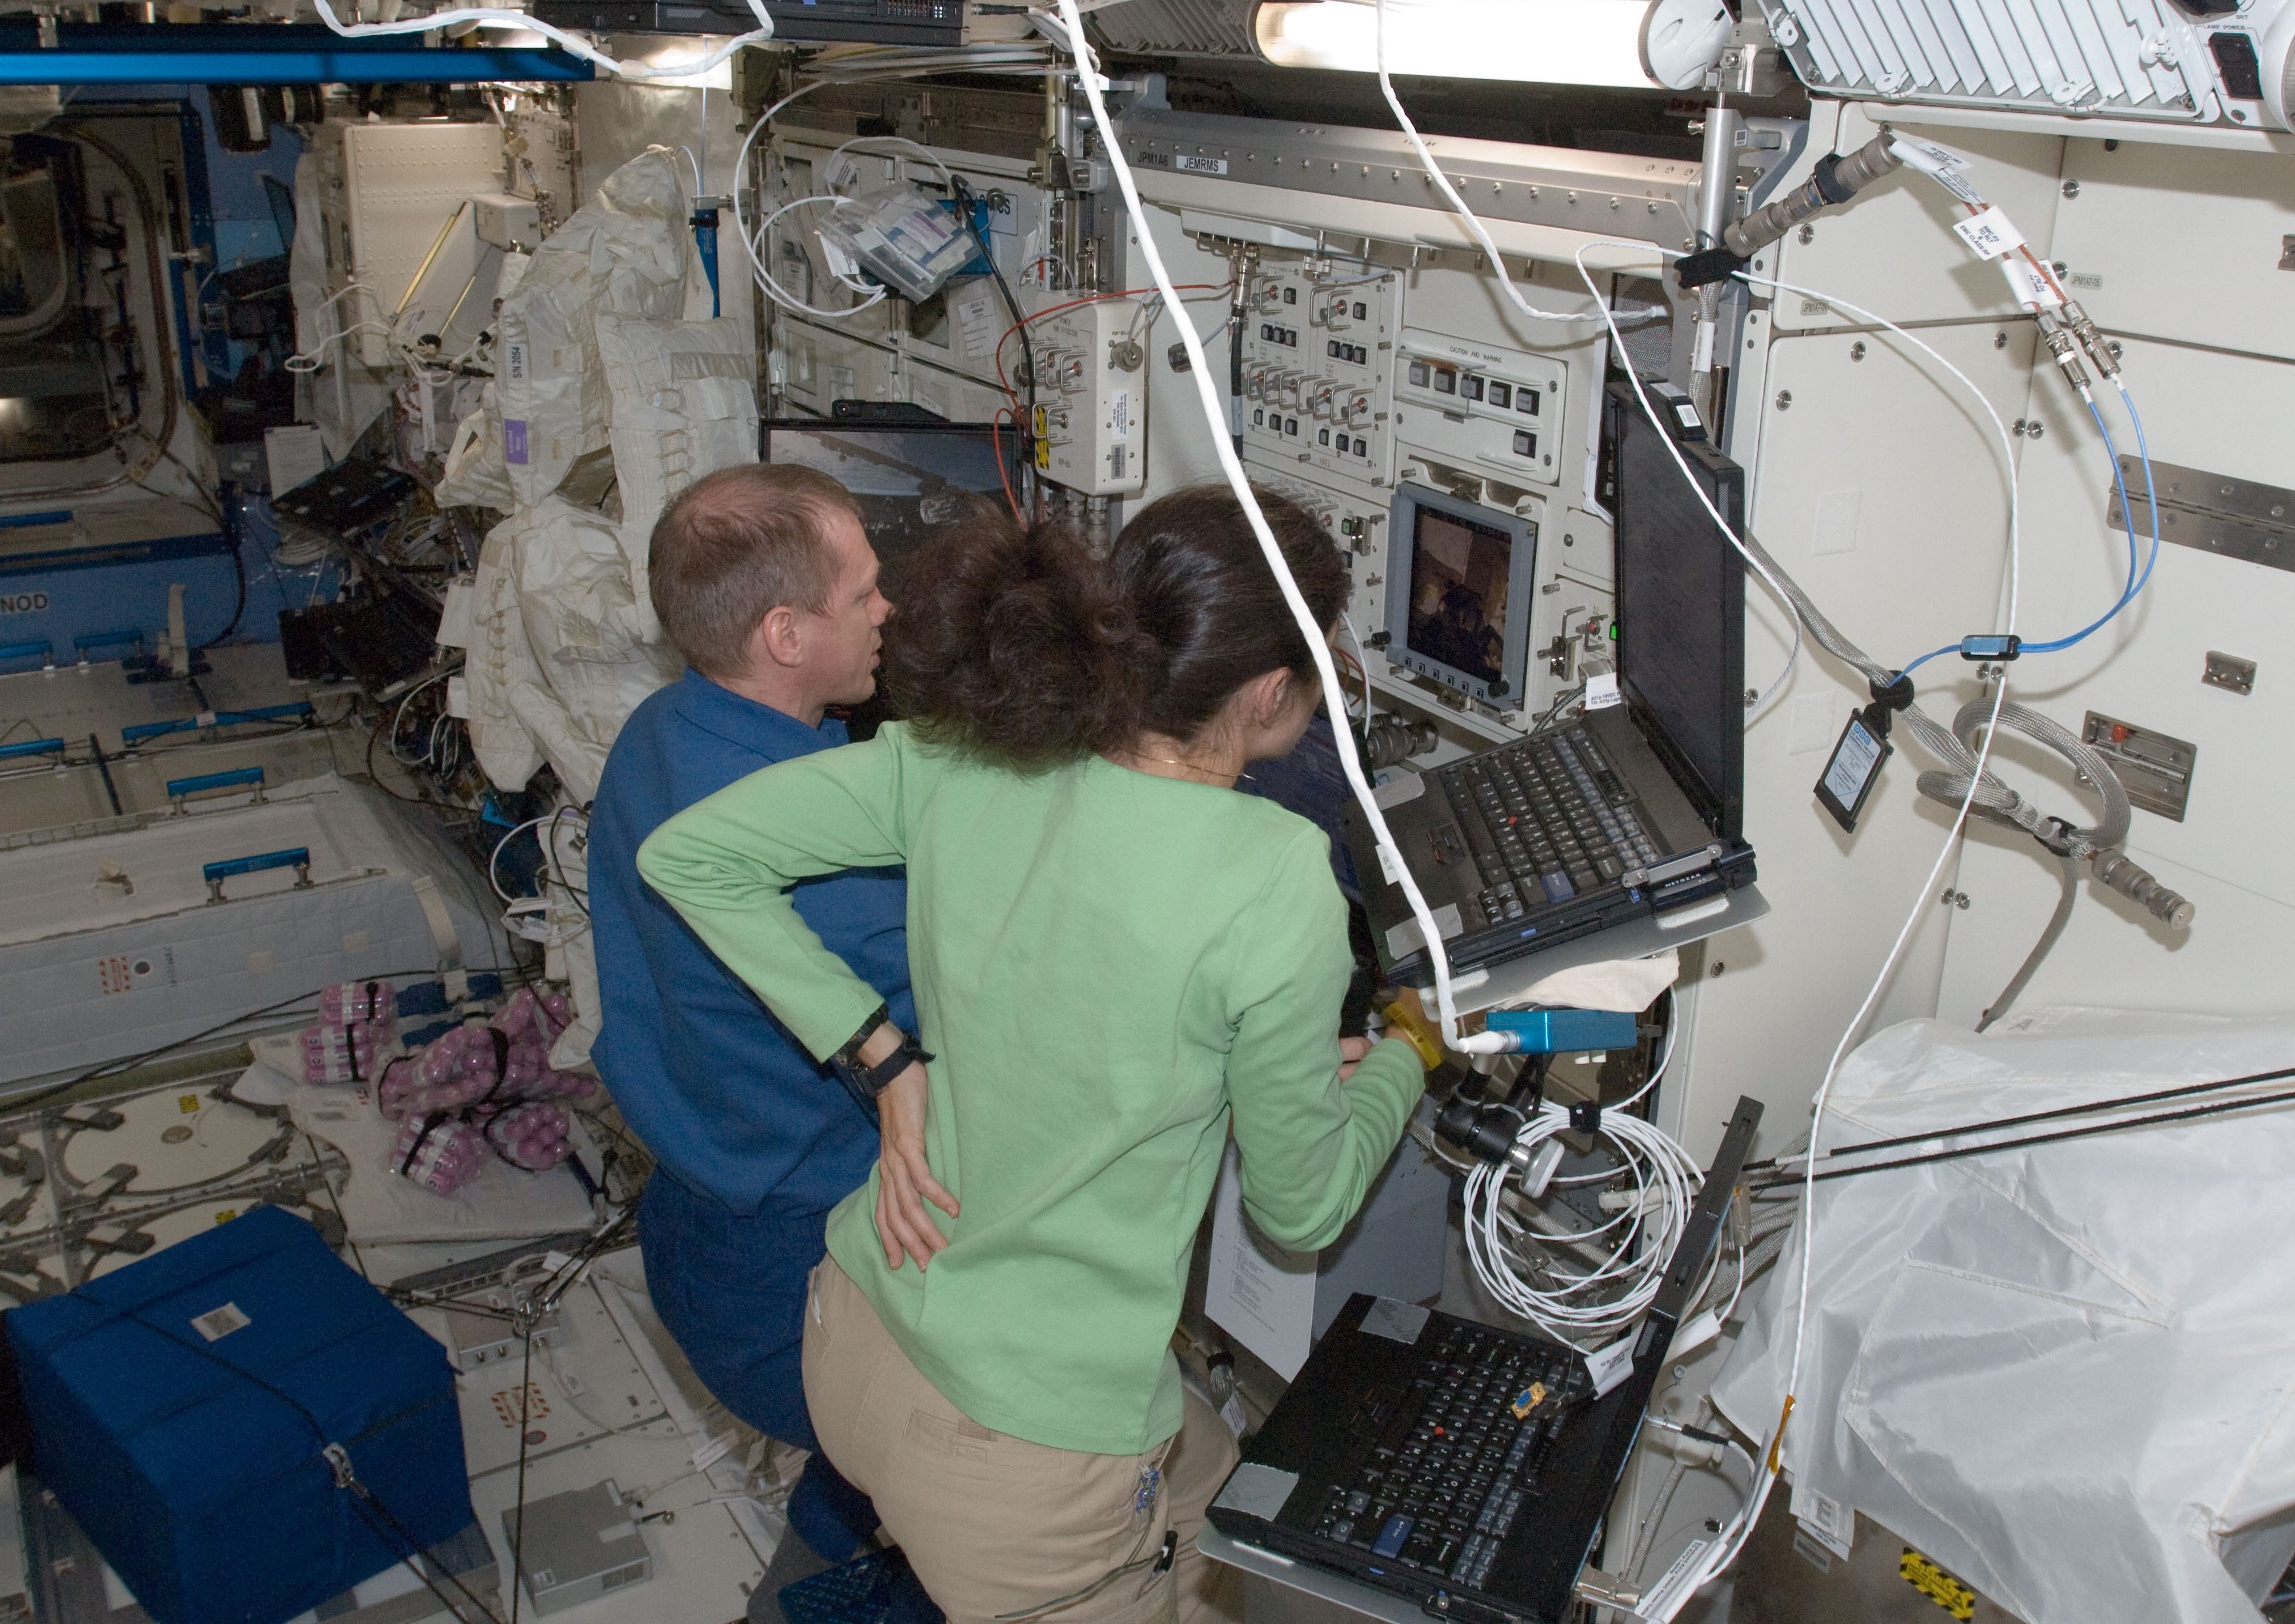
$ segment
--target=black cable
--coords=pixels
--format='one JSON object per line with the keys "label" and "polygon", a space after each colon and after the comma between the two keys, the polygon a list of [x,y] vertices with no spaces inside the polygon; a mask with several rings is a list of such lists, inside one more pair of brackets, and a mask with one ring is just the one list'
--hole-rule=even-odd
{"label": "black cable", "polygon": [[522,1597],[522,1545],[527,1473],[533,1417],[530,1408],[533,1389],[530,1377],[533,1351],[533,1325],[528,1322],[521,1331],[524,1352],[519,1408],[520,1432],[511,1546],[512,1563],[509,1577],[511,1604],[509,1624],[518,1624]]}
{"label": "black cable", "polygon": [[962,176],[951,175],[951,186],[960,216],[976,243],[1016,329],[1026,371],[1027,416],[1022,430],[1023,467],[1033,467],[1034,418],[1037,402],[1037,368],[1027,326],[1010,286],[995,260],[992,246],[974,216],[975,195]]}
{"label": "black cable", "polygon": [[198,654],[220,644],[238,629],[247,605],[249,583],[245,562],[241,553],[242,539],[239,526],[219,513],[218,518],[223,526],[236,579],[237,588],[235,605],[230,620],[224,629],[213,637],[193,647],[190,653]]}
{"label": "black cable", "polygon": [[[2180,1110],[2065,1130],[2058,1132],[1993,1142],[1817,1172],[1812,1181],[1822,1181],[1877,1171],[1898,1170],[1974,1155],[2091,1137],[2128,1129],[2166,1125],[2295,1101],[2295,1089],[2245,1098],[2217,1101]],[[1793,1171],[1749,1187],[1753,1189],[1798,1185],[1809,1176]],[[1920,1137],[1927,1139],[1940,1136],[1932,1134]]]}
{"label": "black cable", "polygon": [[[2235,1078],[2206,1081],[2026,1114],[1840,1147],[1825,1152],[1822,1159],[1881,1150],[1945,1138],[1990,1132],[2078,1115],[2119,1110],[2229,1089],[2295,1078],[2295,1066]],[[1780,1166],[1786,1161],[1806,1161],[1801,1157],[1768,1158],[1746,1163],[1743,1171],[1752,1172]]]}

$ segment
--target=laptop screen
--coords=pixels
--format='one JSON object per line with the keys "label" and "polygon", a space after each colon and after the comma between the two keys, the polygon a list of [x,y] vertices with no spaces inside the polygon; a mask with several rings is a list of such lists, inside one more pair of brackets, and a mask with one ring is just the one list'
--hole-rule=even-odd
{"label": "laptop screen", "polygon": [[776,420],[762,426],[762,460],[770,463],[801,463],[836,477],[857,500],[865,530],[879,556],[888,563],[915,551],[934,531],[968,517],[982,502],[1001,508],[1019,483],[1016,461],[1020,437],[1017,430],[987,425],[821,420],[799,421]]}
{"label": "laptop screen", "polygon": [[[1661,752],[1711,827],[1732,840],[1740,836],[1744,769],[1744,564],[1675,465],[1664,430],[1650,420],[1625,382],[1612,383],[1608,415],[1612,440],[1621,688]],[[1678,443],[1694,476],[1734,530],[1743,525],[1743,470],[1701,439]]]}

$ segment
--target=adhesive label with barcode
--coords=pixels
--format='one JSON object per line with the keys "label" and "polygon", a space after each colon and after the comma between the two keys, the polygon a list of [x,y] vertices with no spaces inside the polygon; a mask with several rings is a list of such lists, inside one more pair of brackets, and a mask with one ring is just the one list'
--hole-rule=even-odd
{"label": "adhesive label with barcode", "polygon": [[1797,1482],[1793,1494],[1790,1509],[1803,1529],[1836,1556],[1845,1560],[1851,1555],[1856,1518],[1853,1510],[1832,1497]]}
{"label": "adhesive label with barcode", "polygon": [[228,1302],[191,1318],[190,1323],[208,1342],[214,1342],[251,1323],[249,1318],[233,1302]]}
{"label": "adhesive label with barcode", "polygon": [[1955,222],[1953,229],[1980,257],[1989,261],[2024,245],[2025,240],[2003,211],[1996,207],[1989,207],[1974,216]]}

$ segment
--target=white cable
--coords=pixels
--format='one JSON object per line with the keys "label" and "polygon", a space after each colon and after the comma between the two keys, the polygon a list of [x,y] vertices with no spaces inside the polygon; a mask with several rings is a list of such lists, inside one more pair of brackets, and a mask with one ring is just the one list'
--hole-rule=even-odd
{"label": "white cable", "polygon": [[[1768,1467],[1759,1473],[1754,1493],[1700,1559],[1690,1579],[1673,1592],[1676,1608],[1737,1558],[1751,1537],[1783,1463],[1783,1433],[1795,1400],[1805,1353],[1814,1234],[1814,1187],[1823,1117],[1842,1062],[1884,990],[1963,834],[1987,765],[2009,684],[2005,665],[1997,678],[1992,713],[1968,790],[1879,972],[1833,1052],[1813,1102],[1809,1141],[1811,1151],[1804,1168],[1801,1206],[1801,1256],[1796,1300],[1793,1353],[1785,1389],[1785,1406],[1764,1448]],[[2002,440],[2010,471],[2011,493],[2006,632],[2013,632],[2020,595],[2020,538],[2016,522],[2016,475],[2013,449],[2003,428]],[[1780,282],[1767,285],[1823,301],[1858,318],[1886,326],[1934,356],[1927,346],[1875,315],[1827,294]],[[1977,396],[1997,428],[2000,420],[1989,404],[1959,371],[1935,356]]]}
{"label": "white cable", "polygon": [[[1315,663],[1326,704],[1334,718],[1344,718],[1348,709],[1324,628],[1318,625],[1293,576],[1240,463],[1230,439],[1227,401],[1216,391],[1204,348],[1189,321],[1177,321],[1214,451]],[[1466,1053],[1498,1052],[1501,1034],[1462,1032],[1442,934],[1372,794],[1349,727],[1334,727],[1342,769],[1368,820],[1377,847],[1396,873],[1423,936],[1433,973],[1441,1024],[1450,1048]],[[1152,279],[1169,309],[1178,310],[1182,302],[1158,249],[1131,171],[1107,112],[1098,72],[1075,0],[1057,0],[1075,53],[1078,75]]]}
{"label": "white cable", "polygon": [[1538,320],[1569,322],[1607,318],[1590,312],[1556,313],[1539,309],[1528,304],[1507,274],[1502,256],[1491,237],[1442,170],[1399,99],[1386,66],[1385,38],[1386,0],[1376,0],[1376,43],[1377,78],[1388,106],[1416,151],[1426,173],[1487,257],[1508,298],[1525,314]]}
{"label": "white cable", "polygon": [[[843,319],[875,306],[888,296],[888,290],[881,286],[869,291],[869,297],[848,307],[830,308],[812,306],[788,293],[767,273],[757,251],[776,223],[785,214],[806,205],[839,203],[847,200],[840,194],[826,193],[799,198],[780,205],[763,218],[756,229],[756,244],[750,244],[745,240],[759,285],[777,302],[796,312],[831,319]],[[844,286],[860,290],[851,281],[841,275],[837,278]]]}
{"label": "white cable", "polygon": [[723,46],[693,61],[660,67],[625,63],[600,51],[588,42],[521,11],[483,7],[462,7],[388,22],[345,24],[337,16],[327,0],[312,0],[323,22],[334,33],[346,38],[425,33],[461,23],[489,24],[542,34],[561,48],[626,79],[644,80],[684,78],[711,70],[743,47],[772,38],[772,20],[759,0],[748,1],[761,25],[758,29],[731,38]]}
{"label": "white cable", "polygon": [[[1468,1260],[1478,1279],[1501,1306],[1540,1326],[1547,1334],[1584,1352],[1629,1329],[1654,1301],[1702,1183],[1699,1170],[1680,1146],[1643,1119],[1605,1108],[1597,1132],[1621,1163],[1607,1178],[1632,1178],[1630,1204],[1615,1218],[1596,1228],[1551,1236],[1576,1248],[1589,1245],[1622,1225],[1624,1229],[1589,1269],[1570,1269],[1556,1246],[1539,1245],[1536,1258],[1524,1257],[1523,1247],[1539,1242],[1506,1216],[1504,1199],[1523,1175],[1515,1161],[1478,1164],[1466,1179],[1464,1230]],[[1533,1163],[1541,1146],[1571,1129],[1570,1113],[1550,1101],[1540,1104],[1514,1140],[1523,1164]]]}

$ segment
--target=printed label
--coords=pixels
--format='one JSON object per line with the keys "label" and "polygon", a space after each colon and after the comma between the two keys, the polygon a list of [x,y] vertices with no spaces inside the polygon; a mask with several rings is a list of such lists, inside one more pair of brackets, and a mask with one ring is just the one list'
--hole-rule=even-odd
{"label": "printed label", "polygon": [[1635,1337],[1630,1334],[1586,1356],[1586,1366],[1592,1379],[1596,1396],[1605,1395],[1623,1381],[1632,1369],[1632,1353]]}
{"label": "printed label", "polygon": [[44,591],[0,595],[0,615],[29,614],[46,610],[50,605],[49,596]]}
{"label": "printed label", "polygon": [[1836,1498],[1812,1489],[1796,1494],[1793,1512],[1805,1529],[1836,1556],[1846,1559],[1852,1552],[1856,1514]]}
{"label": "printed label", "polygon": [[1692,1592],[1695,1576],[1703,1555],[1713,1542],[1704,1538],[1691,1541],[1664,1574],[1645,1592],[1634,1612],[1636,1617],[1662,1624],[1677,1613]]}
{"label": "printed label", "polygon": [[1119,443],[1128,442],[1132,431],[1131,392],[1125,388],[1117,388],[1112,391],[1109,431],[1113,440]]}
{"label": "printed label", "polygon": [[2033,308],[2058,307],[2062,301],[2030,263],[2018,257],[2002,257],[1998,262],[2010,284],[2013,296],[2021,306]]}
{"label": "printed label", "polygon": [[1988,208],[1977,215],[1955,222],[1953,229],[1980,257],[1990,260],[2022,246],[2025,241],[2003,211],[1996,208]]}
{"label": "printed label", "polygon": [[1229,172],[1229,162],[1225,159],[1175,154],[1171,166],[1177,171],[1213,175],[1226,175]]}
{"label": "printed label", "polygon": [[214,1342],[252,1322],[233,1302],[228,1302],[193,1318],[189,1321],[208,1342]]}
{"label": "printed label", "polygon": [[1616,673],[1599,673],[1589,676],[1587,681],[1584,706],[1589,711],[1608,708],[1623,703]]}
{"label": "printed label", "polygon": [[525,383],[527,379],[527,346],[522,339],[508,341],[505,347],[505,377],[507,381],[513,383]]}
{"label": "printed label", "polygon": [[506,462],[523,467],[528,461],[527,423],[521,420],[506,420],[504,426],[504,452]]}

